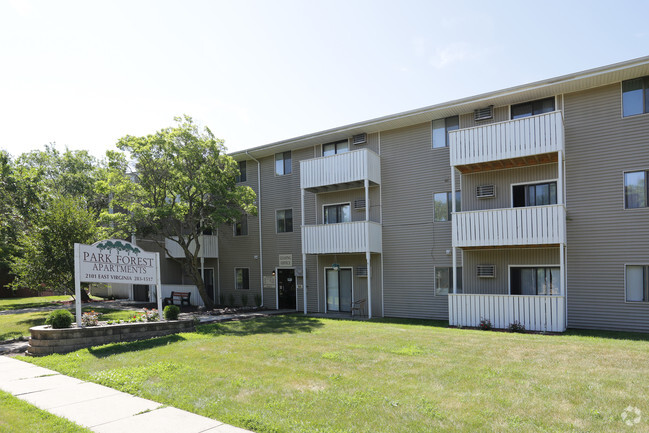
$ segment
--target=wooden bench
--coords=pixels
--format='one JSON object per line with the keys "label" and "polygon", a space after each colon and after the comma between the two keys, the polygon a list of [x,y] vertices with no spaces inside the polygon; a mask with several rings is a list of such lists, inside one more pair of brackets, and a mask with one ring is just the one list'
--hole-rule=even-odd
{"label": "wooden bench", "polygon": [[170,297],[164,298],[163,302],[165,306],[168,305],[173,305],[177,299],[181,306],[185,303],[189,307],[190,303],[191,292],[182,292],[172,291]]}

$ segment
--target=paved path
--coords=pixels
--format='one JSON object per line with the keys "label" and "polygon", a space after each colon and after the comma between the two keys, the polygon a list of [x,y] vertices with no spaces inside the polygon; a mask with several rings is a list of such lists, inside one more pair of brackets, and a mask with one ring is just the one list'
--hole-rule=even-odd
{"label": "paved path", "polygon": [[121,433],[125,431],[149,431],[159,433],[240,433],[251,432],[215,420],[137,397],[103,386],[62,375],[54,371],[5,356],[0,356],[0,388],[13,395],[55,415],[66,418],[95,432],[104,433]]}

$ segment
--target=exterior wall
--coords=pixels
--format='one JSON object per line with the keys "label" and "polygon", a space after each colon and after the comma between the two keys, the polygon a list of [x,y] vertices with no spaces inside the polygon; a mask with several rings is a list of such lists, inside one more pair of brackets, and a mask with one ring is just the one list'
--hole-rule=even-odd
{"label": "exterior wall", "polygon": [[[324,224],[323,211],[323,206],[332,204],[347,203],[351,203],[351,213],[352,221],[365,221],[366,217],[366,213],[365,209],[354,209],[354,200],[365,199],[365,188],[355,189],[342,190],[334,192],[317,194],[315,212],[317,224]],[[380,222],[381,211],[380,200],[380,189],[377,185],[369,188],[370,214],[370,221]]]}
{"label": "exterior wall", "polygon": [[476,126],[480,126],[509,120],[509,116],[510,106],[504,106],[502,107],[494,107],[493,115],[494,113],[493,119],[484,120],[475,122],[474,117],[474,113],[469,113],[459,116],[460,124],[460,128],[468,128]]}
{"label": "exterior wall", "polygon": [[[433,222],[433,193],[451,191],[451,173],[448,148],[432,149],[432,125],[428,122],[417,126],[382,132],[380,137],[381,143],[382,191],[384,316],[436,319],[448,319],[447,295],[436,296],[434,289],[434,266],[451,266],[453,257],[445,252],[451,249],[451,222]],[[456,187],[460,186],[458,175]]]}
{"label": "exterior wall", "polygon": [[[560,254],[558,246],[553,248],[520,248],[467,250],[463,252],[464,259],[463,274],[463,294],[509,294],[509,265],[529,265],[533,266],[548,265],[560,265]],[[495,278],[477,278],[476,273],[476,266],[484,264],[495,265]]]}
{"label": "exterior wall", "polygon": [[649,303],[625,303],[625,263],[649,264],[649,208],[624,210],[623,171],[649,170],[649,115],[621,118],[621,84],[615,84],[581,92],[565,95],[567,201],[568,268],[567,277],[568,327],[649,331]]}
{"label": "exterior wall", "polygon": [[[467,211],[489,209],[495,209],[512,208],[512,185],[520,183],[532,183],[549,180],[556,180],[558,172],[556,163],[519,168],[482,172],[462,176],[462,211]],[[491,185],[495,185],[496,196],[492,198],[480,199],[476,198],[476,187],[482,185]]]}

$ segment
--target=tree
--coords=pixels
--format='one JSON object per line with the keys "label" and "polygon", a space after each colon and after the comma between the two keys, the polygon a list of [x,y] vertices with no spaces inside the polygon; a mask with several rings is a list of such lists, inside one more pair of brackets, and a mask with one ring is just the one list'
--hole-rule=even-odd
{"label": "tree", "polygon": [[[243,213],[256,214],[255,193],[251,188],[236,184],[235,178],[239,173],[238,164],[226,154],[223,141],[216,138],[207,127],[201,128],[187,116],[175,118],[176,126],[163,129],[153,134],[141,137],[127,136],[120,139],[116,145],[122,152],[107,152],[109,170],[105,179],[99,183],[101,191],[112,195],[112,211],[105,210],[102,215],[124,237],[132,233],[155,240],[161,249],[167,252],[165,239],[175,242],[182,248],[185,258],[175,259],[184,266],[191,276],[206,306],[212,308],[213,302],[206,292],[200,268],[201,235],[208,230],[215,230],[221,224],[237,220]],[[123,151],[133,159],[131,164]]]}
{"label": "tree", "polygon": [[[51,204],[47,211],[40,214],[32,229],[20,240],[22,255],[13,259],[12,270],[15,275],[13,287],[27,287],[43,290],[67,291],[74,296],[74,243],[92,244],[101,238],[102,231],[97,225],[97,219],[93,211],[88,210],[84,199],[65,196],[58,196]],[[90,300],[87,293],[82,289],[82,301]]]}

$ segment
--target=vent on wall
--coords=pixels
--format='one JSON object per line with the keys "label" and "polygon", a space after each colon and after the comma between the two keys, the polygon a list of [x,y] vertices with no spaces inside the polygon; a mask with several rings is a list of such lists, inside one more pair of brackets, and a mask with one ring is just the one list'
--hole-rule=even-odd
{"label": "vent on wall", "polygon": [[495,185],[481,185],[476,187],[476,197],[480,199],[489,198],[491,198],[495,197]]}
{"label": "vent on wall", "polygon": [[474,110],[474,120],[477,121],[485,120],[494,118],[493,117],[493,105],[490,106],[485,108],[483,108]]}
{"label": "vent on wall", "polygon": [[353,135],[352,140],[352,144],[356,145],[365,144],[367,141],[367,135],[366,133],[363,133],[359,134]]}
{"label": "vent on wall", "polygon": [[366,277],[368,276],[368,272],[366,264],[365,266],[357,266],[355,270],[355,275],[358,277]]}
{"label": "vent on wall", "polygon": [[495,265],[477,265],[477,277],[482,278],[495,278]]}
{"label": "vent on wall", "polygon": [[358,200],[354,200],[354,209],[365,209],[366,207],[366,203],[365,199],[356,199]]}

